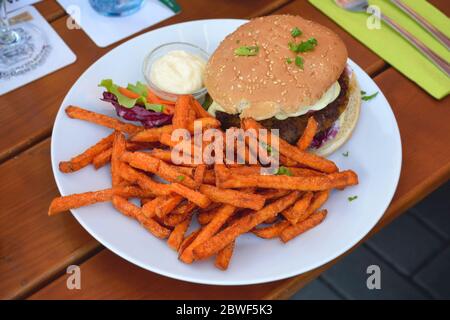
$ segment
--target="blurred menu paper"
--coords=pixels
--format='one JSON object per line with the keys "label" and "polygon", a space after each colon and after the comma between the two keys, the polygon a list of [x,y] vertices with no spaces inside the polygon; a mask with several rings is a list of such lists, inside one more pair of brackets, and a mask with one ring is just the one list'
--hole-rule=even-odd
{"label": "blurred menu paper", "polygon": [[139,11],[128,16],[122,17],[109,17],[101,15],[93,9],[87,0],[58,0],[58,2],[66,11],[87,34],[98,47],[105,47],[112,44],[175,15],[176,13],[171,10],[163,4],[156,0],[148,0]]}
{"label": "blurred menu paper", "polygon": [[44,61],[34,69],[23,74],[0,80],[0,95],[23,86],[28,83],[45,76],[68,65],[69,65],[76,61],[76,56],[50,25],[33,6],[28,6],[21,9],[17,10],[10,14],[10,19],[23,13],[27,13],[31,15],[32,19],[28,22],[33,24],[42,31],[42,32],[46,37],[49,51],[48,55]]}
{"label": "blurred menu paper", "polygon": [[[370,15],[363,13],[350,12],[336,6],[333,0],[308,0],[315,6],[383,59],[421,87],[436,99],[442,99],[450,93],[450,79],[406,40],[395,31],[386,25],[382,24],[380,29],[370,30],[367,26],[367,19]],[[424,29],[389,1],[385,0],[369,0],[369,4],[378,6],[383,14],[389,17],[406,29],[443,58],[450,62],[450,52],[438,41]],[[450,19],[444,14],[425,0],[401,0],[417,12],[443,33],[450,37]]]}

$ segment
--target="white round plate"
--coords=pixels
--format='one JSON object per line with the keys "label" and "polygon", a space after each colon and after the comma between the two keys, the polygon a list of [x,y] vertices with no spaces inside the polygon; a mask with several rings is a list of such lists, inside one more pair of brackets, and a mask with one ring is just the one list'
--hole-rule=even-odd
{"label": "white round plate", "polygon": [[[391,200],[398,182],[402,159],[400,135],[394,115],[386,99],[372,79],[355,63],[348,61],[357,76],[362,89],[368,93],[381,92],[378,96],[369,102],[363,102],[360,119],[351,139],[330,157],[342,169],[353,169],[359,175],[360,185],[340,191],[334,191],[326,205],[329,215],[321,225],[285,244],[277,239],[264,240],[249,234],[239,237],[229,269],[223,272],[215,268],[212,259],[187,265],[177,260],[177,255],[165,242],[154,237],[135,221],[117,212],[109,202],[72,210],[73,215],[88,232],[107,248],[127,260],[141,267],[166,276],[191,282],[221,285],[240,285],[262,283],[281,279],[300,274],[325,264],[348,250],[366,235],[382,216]],[[146,33],[123,44],[108,53],[92,65],[75,83],[64,100],[55,121],[52,139],[51,154],[53,171],[60,193],[65,195],[107,188],[111,185],[109,166],[96,171],[90,166],[76,173],[64,174],[58,170],[58,162],[71,158],[110,133],[109,129],[82,121],[69,119],[64,112],[65,107],[71,104],[116,117],[111,105],[100,100],[103,90],[96,85],[104,78],[112,78],[116,83],[125,84],[144,80],[141,70],[143,60],[146,54],[156,47],[167,42],[179,41],[190,42],[212,53],[222,39],[246,20],[226,20],[193,21],[169,26]],[[348,197],[357,195],[357,199],[350,202]],[[348,151],[348,157],[343,156]]]}

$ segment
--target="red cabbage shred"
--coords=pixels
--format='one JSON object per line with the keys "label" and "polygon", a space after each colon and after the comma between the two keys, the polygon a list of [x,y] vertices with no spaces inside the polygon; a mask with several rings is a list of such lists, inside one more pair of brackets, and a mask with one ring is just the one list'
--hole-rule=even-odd
{"label": "red cabbage shred", "polygon": [[336,137],[337,134],[339,130],[339,127],[335,124],[329,128],[328,129],[323,131],[316,134],[311,143],[310,148],[314,149],[318,149],[319,148],[326,142]]}
{"label": "red cabbage shred", "polygon": [[118,102],[117,97],[113,94],[109,92],[103,92],[103,97],[101,100],[106,102],[110,102],[114,107],[118,116],[126,120],[133,121],[137,121],[141,123],[145,128],[149,128],[158,127],[165,125],[170,124],[172,120],[172,116],[161,112],[157,112],[145,109],[146,108],[140,105],[136,105],[132,108],[128,108],[121,106]]}

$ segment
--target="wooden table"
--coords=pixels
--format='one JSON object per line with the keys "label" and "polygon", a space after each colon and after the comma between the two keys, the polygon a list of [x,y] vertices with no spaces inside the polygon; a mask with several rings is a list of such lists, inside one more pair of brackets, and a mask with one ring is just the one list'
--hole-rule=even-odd
{"label": "wooden table", "polygon": [[[315,270],[289,279],[260,285],[224,287],[193,284],[175,280],[143,270],[120,258],[102,246],[85,231],[70,214],[62,214],[49,219],[46,214],[49,203],[58,193],[50,166],[50,147],[51,131],[55,115],[65,94],[81,73],[97,59],[117,45],[99,49],[81,30],[67,30],[66,25],[67,17],[61,7],[53,0],[47,0],[35,5],[77,55],[77,62],[63,69],[0,97],[1,116],[0,121],[0,205],[0,298],[61,299],[231,299],[280,299],[287,298],[336,262],[339,258]],[[403,166],[399,185],[393,201],[384,216],[371,233],[376,232],[450,178],[450,131],[448,127],[450,120],[449,98],[439,101],[435,100],[391,67],[304,0],[214,0],[214,7],[205,5],[207,0],[179,0],[183,8],[182,13],[149,29],[184,21],[205,18],[247,18],[276,13],[298,14],[326,25],[338,32],[349,48],[350,57],[371,75],[383,91],[393,107],[400,129],[403,146]],[[72,264],[80,265],[83,277],[83,290],[67,290],[65,269]],[[448,14],[450,9],[445,0],[432,0],[434,4]]]}

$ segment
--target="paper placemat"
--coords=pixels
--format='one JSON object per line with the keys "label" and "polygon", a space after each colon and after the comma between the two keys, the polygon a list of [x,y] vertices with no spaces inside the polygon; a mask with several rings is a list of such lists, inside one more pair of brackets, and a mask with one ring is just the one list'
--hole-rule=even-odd
{"label": "paper placemat", "polygon": [[156,0],[148,0],[139,11],[128,16],[122,17],[110,17],[104,16],[96,12],[91,6],[87,0],[58,0],[58,2],[75,21],[87,34],[98,47],[105,47],[123,39],[153,25],[169,18],[177,14],[160,2]]}
{"label": "paper placemat", "polygon": [[15,76],[11,78],[0,80],[0,95],[4,94],[8,92],[24,85],[55,71],[73,63],[76,61],[76,56],[54,30],[33,6],[28,6],[15,11],[9,16],[12,17],[26,12],[32,16],[32,20],[27,22],[33,24],[40,29],[47,39],[48,47],[48,55],[43,62],[43,63],[34,69],[24,74]]}

